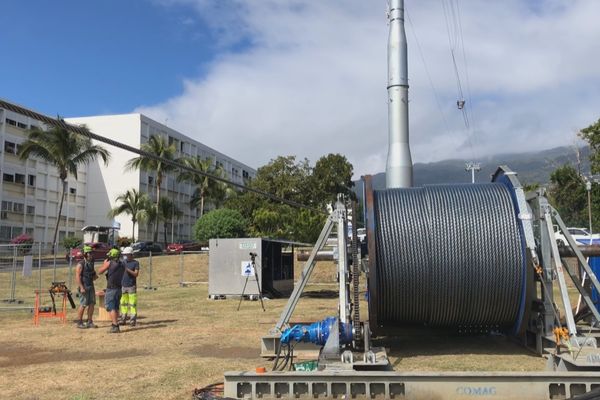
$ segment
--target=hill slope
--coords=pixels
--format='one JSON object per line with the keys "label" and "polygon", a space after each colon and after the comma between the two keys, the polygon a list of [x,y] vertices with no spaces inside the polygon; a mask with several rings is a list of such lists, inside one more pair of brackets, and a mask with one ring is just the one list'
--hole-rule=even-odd
{"label": "hill slope", "polygon": [[[537,152],[503,154],[475,160],[481,164],[481,171],[476,172],[476,182],[489,182],[491,176],[500,165],[506,165],[518,174],[520,181],[524,184],[530,184],[534,183],[547,184],[551,174],[556,168],[565,164],[577,165],[577,158],[575,150],[571,147],[560,147]],[[454,159],[430,163],[415,163],[414,168],[414,186],[421,186],[429,184],[460,183],[471,183],[471,174],[465,170],[465,160]],[[579,150],[582,163],[581,167],[584,172],[589,171],[589,147],[584,147]],[[373,175],[375,189],[385,189],[385,172]],[[355,181],[358,196],[362,198],[362,186],[359,181]]]}

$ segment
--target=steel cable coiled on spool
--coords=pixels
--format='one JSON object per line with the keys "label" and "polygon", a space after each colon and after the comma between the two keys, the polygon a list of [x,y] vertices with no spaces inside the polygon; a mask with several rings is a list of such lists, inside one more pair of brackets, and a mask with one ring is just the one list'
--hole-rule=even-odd
{"label": "steel cable coiled on spool", "polygon": [[399,327],[410,325],[459,328],[506,329],[514,326],[518,321],[524,284],[524,259],[521,234],[509,189],[501,183],[463,185],[439,185],[416,188],[373,191],[376,252],[376,282],[370,282],[370,292],[376,291],[370,309],[378,328]]}

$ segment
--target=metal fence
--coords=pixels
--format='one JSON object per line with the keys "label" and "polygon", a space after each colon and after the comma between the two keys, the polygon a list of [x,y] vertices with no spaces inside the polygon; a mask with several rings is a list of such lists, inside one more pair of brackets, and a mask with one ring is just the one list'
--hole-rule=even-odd
{"label": "metal fence", "polygon": [[[30,245],[0,245],[0,304],[0,311],[21,310],[32,310],[35,299],[35,290],[40,290],[44,298],[52,282],[64,282],[74,295],[78,292],[75,275],[76,260],[70,257],[71,250],[58,247],[53,250],[52,246],[40,243],[35,243]],[[164,255],[149,254],[145,257],[138,258],[140,265],[140,274],[138,278],[138,288],[142,289],[153,290],[163,287],[181,287],[208,282],[208,251],[186,252],[173,255]],[[104,289],[104,280],[100,278],[96,284],[96,289]],[[101,264],[101,260],[97,260],[95,266],[97,271]]]}
{"label": "metal fence", "polygon": [[25,244],[4,244],[0,245],[0,298],[2,302],[0,310],[31,309],[35,298],[35,289],[40,290],[50,286],[52,282],[62,281],[71,287],[74,277],[73,270],[74,266],[73,261],[67,256],[71,251],[58,246],[54,248],[50,245],[39,243]]}

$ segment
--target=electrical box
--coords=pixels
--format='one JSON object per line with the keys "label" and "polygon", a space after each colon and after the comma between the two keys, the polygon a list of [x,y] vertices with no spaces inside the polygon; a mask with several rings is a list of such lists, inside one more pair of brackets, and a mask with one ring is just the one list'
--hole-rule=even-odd
{"label": "electrical box", "polygon": [[[259,295],[259,286],[263,297],[286,297],[293,291],[294,283],[294,267],[293,256],[295,243],[286,241],[258,238],[238,238],[236,239],[209,239],[209,297],[214,298],[247,296],[251,297]],[[251,254],[256,254],[254,266]]]}

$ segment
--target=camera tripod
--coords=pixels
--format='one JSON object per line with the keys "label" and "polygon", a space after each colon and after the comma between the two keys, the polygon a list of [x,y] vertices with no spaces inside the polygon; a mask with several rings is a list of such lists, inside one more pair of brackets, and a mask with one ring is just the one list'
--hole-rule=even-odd
{"label": "camera tripod", "polygon": [[[251,258],[251,262],[258,291],[258,295],[261,305],[263,312],[266,311],[264,306],[261,288],[258,278],[255,259],[258,254],[250,252],[249,254]],[[246,275],[245,283],[240,297],[240,301],[236,310],[239,311],[243,300],[250,275]]]}

